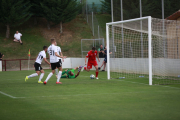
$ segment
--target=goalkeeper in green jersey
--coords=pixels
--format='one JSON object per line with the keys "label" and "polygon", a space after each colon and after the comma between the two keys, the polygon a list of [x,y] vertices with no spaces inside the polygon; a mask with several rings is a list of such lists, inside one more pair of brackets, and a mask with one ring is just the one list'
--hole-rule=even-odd
{"label": "goalkeeper in green jersey", "polygon": [[[66,78],[73,79],[79,76],[81,69],[83,66],[78,66],[80,67],[77,67],[73,69],[70,70],[68,69],[62,72],[62,74],[61,78]],[[78,73],[76,74],[75,75],[75,70],[78,69]]]}

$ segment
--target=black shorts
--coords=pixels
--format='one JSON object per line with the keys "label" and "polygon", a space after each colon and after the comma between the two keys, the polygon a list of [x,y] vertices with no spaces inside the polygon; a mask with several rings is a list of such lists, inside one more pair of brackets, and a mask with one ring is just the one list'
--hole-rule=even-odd
{"label": "black shorts", "polygon": [[60,59],[59,62],[55,63],[51,63],[51,69],[54,70],[56,69],[56,66],[58,68],[62,66],[62,63]]}
{"label": "black shorts", "polygon": [[60,58],[59,60],[60,68],[62,66],[62,62]]}
{"label": "black shorts", "polygon": [[104,58],[104,62],[107,63],[107,58]]}
{"label": "black shorts", "polygon": [[41,66],[41,64],[35,62],[34,64],[35,70],[35,71],[39,71],[43,69]]}

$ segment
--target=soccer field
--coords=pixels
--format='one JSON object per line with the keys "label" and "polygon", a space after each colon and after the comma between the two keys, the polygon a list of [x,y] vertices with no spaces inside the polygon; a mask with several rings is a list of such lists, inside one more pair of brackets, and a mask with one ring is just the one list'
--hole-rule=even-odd
{"label": "soccer field", "polygon": [[[92,80],[89,78],[90,74],[95,74],[94,71],[89,72],[81,72],[79,77],[76,79],[61,79],[62,85],[57,85],[55,75],[50,79],[46,85],[37,83],[39,77],[30,78],[26,83],[24,80],[25,76],[34,73],[34,71],[11,71],[7,72],[0,72],[0,120],[68,120],[74,120],[72,119],[81,120],[134,120],[180,120],[180,85],[170,85],[148,86],[148,79],[144,78],[132,79],[121,79],[107,80],[106,72],[99,72],[99,80],[94,79]],[[42,81],[44,81],[50,71],[51,70],[45,70],[45,75]]]}

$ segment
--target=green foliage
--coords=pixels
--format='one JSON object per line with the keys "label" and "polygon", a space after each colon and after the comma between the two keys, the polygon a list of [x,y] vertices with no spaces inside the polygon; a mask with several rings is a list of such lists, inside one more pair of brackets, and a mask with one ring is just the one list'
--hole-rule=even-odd
{"label": "green foliage", "polygon": [[44,0],[29,0],[32,7],[30,8],[30,12],[33,13],[34,16],[40,16],[41,17],[43,12],[43,8],[42,10],[41,5],[40,3]]}
{"label": "green foliage", "polygon": [[13,26],[17,26],[22,24],[26,21],[31,17],[30,11],[29,10],[31,6],[30,6],[29,2],[27,2],[24,0],[1,0],[0,3],[0,22],[2,22],[5,26],[6,24],[7,28],[6,37],[9,38],[10,32],[10,28],[8,27]]}
{"label": "green foliage", "polygon": [[65,0],[67,1],[61,0],[44,0],[41,4],[42,10],[43,8],[43,12],[42,16],[47,19],[48,22],[52,22],[56,24],[59,24],[60,22],[65,23],[70,21],[76,17],[78,13],[80,8],[80,4],[76,3],[78,2],[74,0]]}
{"label": "green foliage", "polygon": [[94,2],[92,2],[92,11],[95,13],[97,13],[97,7],[96,7]]}
{"label": "green foliage", "polygon": [[102,7],[103,7],[105,12],[109,14],[111,14],[111,0],[103,0],[105,1],[101,1],[102,5]]}
{"label": "green foliage", "polygon": [[16,26],[22,24],[26,21],[31,17],[29,10],[31,6],[30,7],[29,2],[25,2],[25,0],[1,0],[0,3],[0,17],[1,15],[0,22],[1,22],[7,25],[8,24],[14,26]]}

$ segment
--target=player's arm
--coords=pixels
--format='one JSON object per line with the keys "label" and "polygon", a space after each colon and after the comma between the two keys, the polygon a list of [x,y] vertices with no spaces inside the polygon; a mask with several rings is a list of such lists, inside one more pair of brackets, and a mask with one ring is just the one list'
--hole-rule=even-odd
{"label": "player's arm", "polygon": [[79,76],[80,72],[78,72],[75,76],[75,78]]}
{"label": "player's arm", "polygon": [[87,57],[85,57],[85,66],[87,63]]}
{"label": "player's arm", "polygon": [[96,56],[99,62],[100,62],[99,55],[98,53]]}
{"label": "player's arm", "polygon": [[108,53],[111,54],[112,54],[112,52]]}
{"label": "player's arm", "polygon": [[[60,52],[60,55],[63,56],[62,52]],[[63,63],[64,62],[64,58],[62,58]]]}
{"label": "player's arm", "polygon": [[66,58],[68,56],[62,56],[57,54],[59,53],[55,52],[55,55],[58,57],[62,58]]}
{"label": "player's arm", "polygon": [[85,66],[87,63],[87,58],[89,58],[89,52],[88,52],[85,58]]}
{"label": "player's arm", "polygon": [[46,58],[43,58],[46,63],[50,65],[51,65],[47,60]]}
{"label": "player's arm", "polygon": [[99,53],[103,52],[102,51],[101,52],[99,47],[98,52]]}

